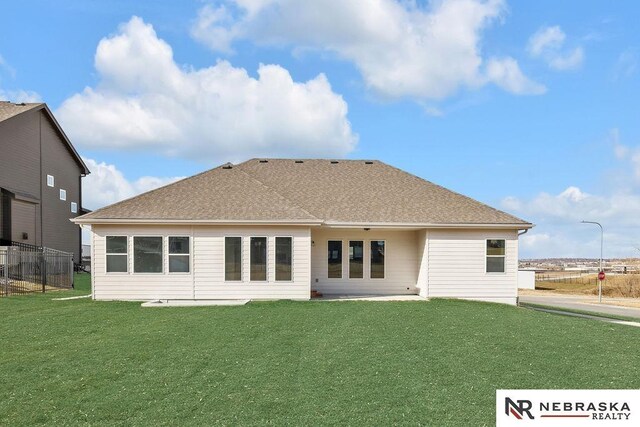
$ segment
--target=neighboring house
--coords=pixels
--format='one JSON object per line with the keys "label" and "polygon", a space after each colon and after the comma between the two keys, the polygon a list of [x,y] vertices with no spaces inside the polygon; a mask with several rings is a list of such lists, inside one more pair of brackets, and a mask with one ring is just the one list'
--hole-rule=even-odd
{"label": "neighboring house", "polygon": [[309,299],[313,289],[324,294],[363,295],[418,294],[425,297],[450,297],[502,302],[514,304],[517,297],[518,231],[531,228],[532,224],[378,161],[254,159],[237,165],[228,164],[95,211],[74,220],[77,224],[90,224],[92,229],[92,262],[93,298],[103,300],[202,299]]}
{"label": "neighboring house", "polygon": [[0,245],[12,242],[24,243],[74,253],[74,262],[81,262],[81,229],[68,220],[82,214],[81,180],[89,171],[45,103],[16,104],[2,101],[0,105],[0,241]]}

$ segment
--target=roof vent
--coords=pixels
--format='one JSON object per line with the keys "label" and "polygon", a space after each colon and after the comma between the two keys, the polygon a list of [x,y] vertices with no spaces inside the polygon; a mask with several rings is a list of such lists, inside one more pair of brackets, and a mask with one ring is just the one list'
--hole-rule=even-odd
{"label": "roof vent", "polygon": [[229,162],[229,163],[224,164],[222,167],[222,169],[231,169],[233,168],[233,164]]}
{"label": "roof vent", "polygon": [[295,163],[301,164],[305,162],[302,160],[295,160]]}
{"label": "roof vent", "polygon": [[340,163],[336,160],[333,160],[329,162],[332,164],[336,164]]}
{"label": "roof vent", "polygon": [[365,161],[365,164],[373,164],[373,161]]}
{"label": "roof vent", "polygon": [[268,163],[268,160],[264,159],[262,159],[258,161],[260,162],[258,163]]}

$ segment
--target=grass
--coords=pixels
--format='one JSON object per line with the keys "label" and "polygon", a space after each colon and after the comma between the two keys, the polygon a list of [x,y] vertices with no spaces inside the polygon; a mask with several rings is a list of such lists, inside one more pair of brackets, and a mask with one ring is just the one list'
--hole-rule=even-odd
{"label": "grass", "polygon": [[520,303],[520,305],[524,307],[539,308],[550,310],[561,311],[578,314],[581,314],[609,319],[638,322],[639,322],[640,318],[629,316],[623,316],[595,311],[574,309],[562,307],[531,303]]}
{"label": "grass", "polygon": [[[541,281],[536,281],[536,289],[541,290],[547,290],[559,293],[575,294],[598,295],[598,286],[597,275],[584,275],[586,276],[572,278],[563,280]],[[624,275],[608,275],[602,285],[603,296],[610,297],[640,298],[640,275],[636,274],[628,274]]]}
{"label": "grass", "polygon": [[0,342],[0,425],[78,424],[119,425],[392,425],[495,425],[495,390],[503,388],[640,388],[640,329],[594,321],[564,317],[502,305],[449,300],[422,302],[258,302],[239,307],[141,308],[139,303],[97,302],[89,300],[51,301],[54,296],[87,293],[82,275],[74,292],[0,298]]}

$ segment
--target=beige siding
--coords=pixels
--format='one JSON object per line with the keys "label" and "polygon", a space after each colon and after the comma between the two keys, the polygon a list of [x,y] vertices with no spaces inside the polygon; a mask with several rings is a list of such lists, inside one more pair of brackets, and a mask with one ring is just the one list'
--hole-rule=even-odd
{"label": "beige siding", "polygon": [[[92,263],[94,299],[108,300],[192,299],[308,299],[310,295],[309,276],[310,241],[310,230],[304,227],[243,227],[231,228],[227,227],[183,226],[119,226],[93,225],[92,229],[93,233]],[[164,237],[164,272],[160,274],[133,274],[133,241],[132,236],[143,236],[159,235]],[[106,273],[105,239],[107,235],[129,235],[129,273]],[[192,236],[191,273],[168,273],[167,236]],[[224,236],[239,236],[243,238],[243,282],[224,282]],[[268,282],[249,282],[249,240],[250,236],[264,236],[268,238]],[[293,236],[293,282],[276,282],[274,270],[274,248],[276,236]]]}
{"label": "beige siding", "polygon": [[[429,230],[426,242],[428,249],[428,297],[444,297],[463,298],[505,302],[515,304],[517,295],[517,275],[518,249],[517,232],[513,230],[506,231],[494,230],[471,231],[461,230]],[[506,239],[506,248],[505,273],[486,273],[486,239]]]}
{"label": "beige siding", "polygon": [[[419,267],[418,244],[417,231],[401,231],[372,229],[368,231],[361,229],[340,229],[314,228],[311,234],[313,244],[311,252],[312,288],[326,294],[349,294],[353,295],[374,294],[417,294],[416,285]],[[364,279],[348,279],[348,240],[364,240]],[[385,240],[386,261],[385,259],[385,279],[370,279],[370,240]],[[328,279],[328,265],[327,254],[329,240],[343,240],[343,270],[342,279]]]}

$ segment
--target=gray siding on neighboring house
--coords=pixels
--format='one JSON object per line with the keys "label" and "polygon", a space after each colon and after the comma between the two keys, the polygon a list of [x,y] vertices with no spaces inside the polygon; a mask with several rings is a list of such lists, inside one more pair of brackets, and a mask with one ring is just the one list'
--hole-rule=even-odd
{"label": "gray siding on neighboring house", "polygon": [[[74,253],[74,260],[79,263],[81,259],[81,232],[79,227],[68,220],[78,216],[81,208],[81,176],[84,171],[44,107],[22,113],[0,122],[0,186],[14,195],[6,194],[2,218],[11,225],[0,233],[0,238],[49,247],[55,249]],[[47,175],[52,175],[56,178],[54,187],[47,186]],[[67,191],[66,201],[60,200],[59,192],[61,188]],[[71,202],[77,202],[78,213],[71,213]],[[23,239],[22,232],[28,232],[28,239]],[[10,218],[6,218],[9,212]],[[11,235],[6,234],[10,230]]]}
{"label": "gray siding on neighboring house", "polygon": [[[37,245],[37,229],[36,225],[38,216],[37,213],[39,206],[38,204],[13,199],[11,207],[11,223],[13,240],[33,245]],[[27,238],[23,238],[23,233],[27,233]]]}
{"label": "gray siding on neighboring house", "polygon": [[43,114],[39,111],[30,111],[0,122],[0,165],[0,187],[13,192],[18,191],[40,199],[40,115]]}
{"label": "gray siding on neighboring house", "polygon": [[[42,209],[46,214],[42,220],[42,235],[43,245],[75,254],[75,262],[81,262],[81,233],[80,228],[68,220],[80,214],[71,212],[71,202],[77,203],[79,213],[80,204],[80,177],[82,170],[70,153],[67,146],[50,120],[44,113],[40,113],[42,146],[42,195],[41,199]],[[47,186],[47,174],[55,177],[55,187]],[[66,201],[60,200],[60,189],[66,190]]]}

